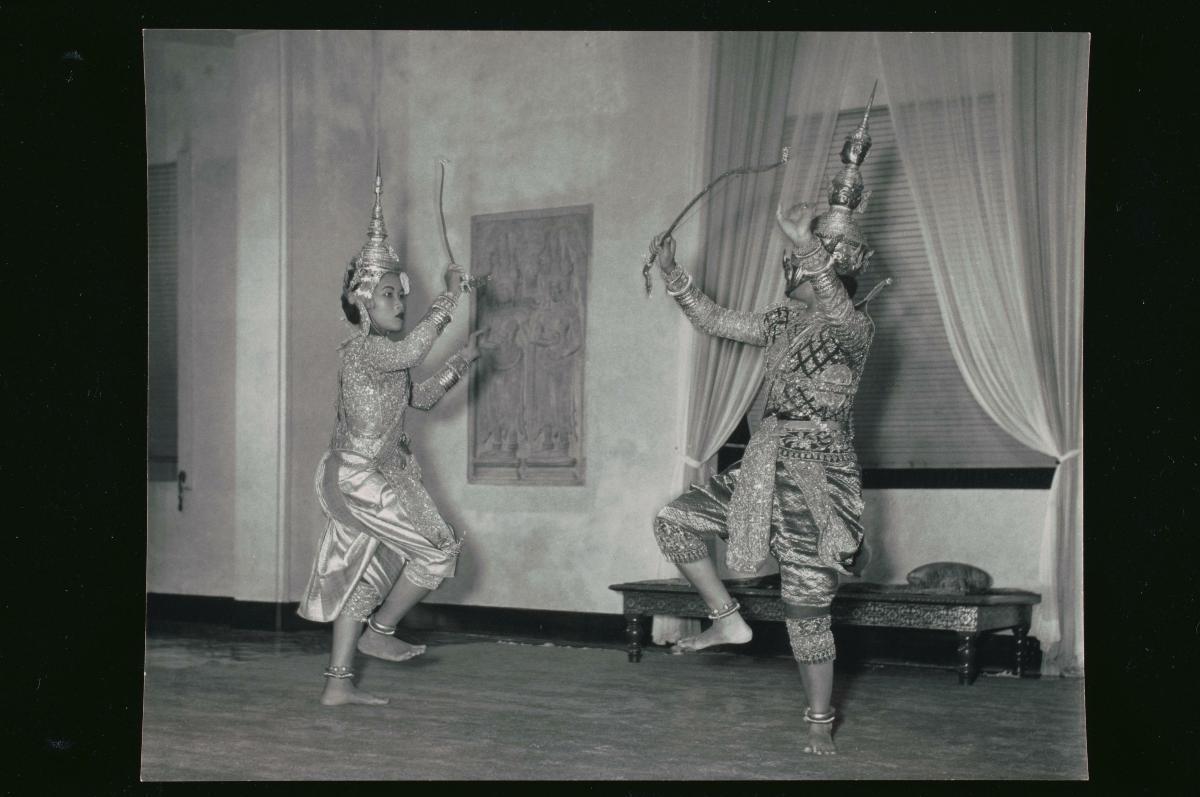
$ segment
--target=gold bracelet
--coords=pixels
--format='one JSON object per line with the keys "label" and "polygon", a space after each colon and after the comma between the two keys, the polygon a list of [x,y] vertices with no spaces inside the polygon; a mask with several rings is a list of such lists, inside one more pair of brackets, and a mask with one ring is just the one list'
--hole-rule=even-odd
{"label": "gold bracelet", "polygon": [[665,285],[669,289],[686,280],[688,276],[688,272],[677,263],[679,262],[673,262],[673,268],[668,272],[664,272],[663,276]]}
{"label": "gold bracelet", "polygon": [[671,285],[667,283],[666,290],[667,294],[673,297],[677,297],[686,292],[693,286],[694,281],[691,275],[685,271],[684,274],[686,278],[683,286],[677,289],[672,289]]}
{"label": "gold bracelet", "polygon": [[678,305],[686,312],[690,310],[699,304],[700,290],[693,285],[689,287],[688,291],[680,295],[674,297]]}
{"label": "gold bracelet", "polygon": [[437,333],[440,335],[453,319],[449,312],[437,304],[433,304],[427,312],[427,317],[432,319],[437,329]]}
{"label": "gold bracelet", "polygon": [[459,373],[451,366],[447,365],[447,367],[437,376],[437,380],[440,386],[447,392],[457,384],[461,377]]}

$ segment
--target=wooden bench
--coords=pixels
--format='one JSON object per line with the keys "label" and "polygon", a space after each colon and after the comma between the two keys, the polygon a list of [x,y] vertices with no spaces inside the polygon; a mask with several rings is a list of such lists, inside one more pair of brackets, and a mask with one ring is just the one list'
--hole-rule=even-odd
{"label": "wooden bench", "polygon": [[[958,672],[960,685],[973,683],[978,673],[976,662],[977,638],[982,634],[1010,628],[1015,638],[1015,671],[1018,676],[1026,676],[1028,653],[1027,635],[1030,627],[1033,606],[1042,601],[1039,594],[1022,590],[994,589],[972,594],[951,594],[922,591],[908,585],[849,583],[840,586],[831,608],[833,625],[864,626],[952,631],[958,634]],[[640,662],[643,647],[644,617],[657,614],[696,618],[706,617],[709,610],[693,587],[681,578],[623,583],[610,586],[623,595],[628,657],[630,662]],[[776,576],[773,584],[768,578],[726,582],[727,589],[741,604],[741,614],[747,620],[784,621],[784,609]]]}

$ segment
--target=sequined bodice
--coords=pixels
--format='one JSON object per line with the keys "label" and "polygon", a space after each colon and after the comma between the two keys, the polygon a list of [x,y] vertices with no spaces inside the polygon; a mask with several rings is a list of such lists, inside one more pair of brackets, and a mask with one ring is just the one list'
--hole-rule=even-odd
{"label": "sequined bodice", "polygon": [[360,343],[352,342],[342,349],[342,364],[340,378],[340,409],[334,445],[340,448],[348,448],[369,457],[389,460],[394,452],[380,450],[389,439],[407,442],[403,435],[406,409],[409,403],[410,377],[408,370],[382,370],[372,364]]}
{"label": "sequined bodice", "polygon": [[[764,422],[752,436],[745,455],[748,459],[753,449],[776,451],[778,456],[828,462],[854,461],[852,417],[853,402],[874,332],[874,324],[866,313],[856,309],[830,262],[815,271],[806,272],[803,279],[812,286],[813,310],[792,299],[761,311],[742,311],[720,306],[702,292],[681,268],[675,267],[667,276],[668,289],[690,321],[704,333],[766,348]],[[785,266],[791,268],[792,254],[785,256]],[[863,305],[878,291],[878,285],[864,300]],[[772,439],[764,449],[766,435]]]}
{"label": "sequined bodice", "polygon": [[818,314],[809,312],[802,305],[788,304],[767,311],[765,320],[767,339],[765,378],[769,385],[763,416],[777,415],[781,420],[809,421],[808,425],[796,424],[783,435],[783,449],[852,453],[853,434],[852,419],[853,404],[872,338],[872,326],[865,324],[860,335],[836,335],[832,325]]}

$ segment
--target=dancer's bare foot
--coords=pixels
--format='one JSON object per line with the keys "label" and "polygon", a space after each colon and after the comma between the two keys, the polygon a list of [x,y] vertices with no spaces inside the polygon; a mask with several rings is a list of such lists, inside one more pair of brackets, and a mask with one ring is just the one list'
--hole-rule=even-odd
{"label": "dancer's bare foot", "polygon": [[672,653],[686,653],[693,652],[716,645],[729,644],[744,644],[750,641],[753,635],[752,630],[737,612],[723,618],[714,621],[710,627],[698,635],[683,639],[676,643],[672,649]]}
{"label": "dancer's bare foot", "polygon": [[804,752],[819,755],[829,755],[836,754],[836,746],[832,739],[832,723],[809,723],[808,739],[804,748]]}
{"label": "dancer's bare foot", "polygon": [[327,706],[334,706],[350,704],[371,705],[386,705],[391,701],[387,698],[379,697],[358,689],[353,684],[349,678],[327,678],[325,688],[320,700],[321,704]]}
{"label": "dancer's bare foot", "polygon": [[357,641],[357,650],[366,655],[394,662],[399,662],[411,659],[424,653],[426,649],[426,645],[414,645],[403,641],[392,635],[380,634],[367,627]]}

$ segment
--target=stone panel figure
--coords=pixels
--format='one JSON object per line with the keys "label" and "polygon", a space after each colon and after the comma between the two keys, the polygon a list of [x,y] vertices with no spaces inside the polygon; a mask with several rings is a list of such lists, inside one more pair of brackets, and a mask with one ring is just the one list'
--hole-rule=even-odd
{"label": "stone panel figure", "polygon": [[582,484],[584,476],[583,433],[583,363],[586,285],[591,246],[591,206],[474,216],[472,220],[472,272],[490,278],[487,289],[477,294],[473,307],[473,321],[488,332],[478,342],[482,355],[470,390],[470,483]]}

